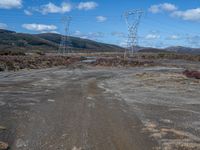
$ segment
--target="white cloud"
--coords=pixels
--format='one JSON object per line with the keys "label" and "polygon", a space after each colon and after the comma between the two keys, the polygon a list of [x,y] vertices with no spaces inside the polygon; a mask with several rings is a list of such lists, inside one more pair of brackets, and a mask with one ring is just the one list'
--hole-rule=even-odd
{"label": "white cloud", "polygon": [[73,36],[79,37],[85,39],[89,38],[88,37],[87,35],[82,33],[81,31],[77,30],[73,33]]}
{"label": "white cloud", "polygon": [[0,24],[0,29],[6,29],[7,28],[7,24],[1,23]]}
{"label": "white cloud", "polygon": [[166,11],[171,11],[169,12],[177,10],[177,7],[173,4],[167,3],[163,3],[165,4],[161,4],[161,8]]}
{"label": "white cloud", "polygon": [[32,12],[31,12],[28,10],[24,10],[24,13],[29,16],[33,15]]}
{"label": "white cloud", "polygon": [[200,36],[198,35],[187,35],[186,37],[186,41],[190,46],[191,47],[200,47]]}
{"label": "white cloud", "polygon": [[15,8],[19,8],[22,7],[22,0],[0,0],[0,8],[7,9]]}
{"label": "white cloud", "polygon": [[85,39],[98,40],[104,37],[106,35],[102,32],[96,32],[82,33],[82,32],[78,30],[74,32],[73,35],[77,37],[79,37]]}
{"label": "white cloud", "polygon": [[127,41],[121,41],[120,43],[119,41],[119,46],[124,47],[124,48],[127,47],[128,43],[127,45]]}
{"label": "white cloud", "polygon": [[154,34],[147,34],[145,37],[145,39],[149,40],[153,40],[161,38],[160,37],[160,35]]}
{"label": "white cloud", "polygon": [[180,19],[191,21],[200,21],[200,8],[195,8],[197,9],[189,9],[185,11],[176,11],[172,13],[172,16],[182,18]]}
{"label": "white cloud", "polygon": [[42,5],[39,9],[35,9],[38,11],[45,15],[45,14],[52,13],[63,13],[70,12],[72,8],[71,4],[70,3],[66,3],[64,2],[59,6],[56,5],[50,2],[51,3],[45,4],[47,5]]}
{"label": "white cloud", "polygon": [[106,17],[102,16],[97,16],[96,18],[97,22],[104,22],[108,19]]}
{"label": "white cloud", "polygon": [[123,38],[127,38],[127,35],[125,33],[121,32],[111,32],[111,35],[116,37]]}
{"label": "white cloud", "polygon": [[170,40],[178,40],[180,37],[177,35],[172,35],[167,38]]}
{"label": "white cloud", "polygon": [[73,35],[75,36],[79,36],[79,37],[83,34],[78,30],[74,32]]}
{"label": "white cloud", "polygon": [[160,12],[160,7],[157,5],[152,5],[149,9],[150,12],[152,13],[156,13]]}
{"label": "white cloud", "polygon": [[41,31],[41,33],[49,33],[60,34],[58,31]]}
{"label": "white cloud", "polygon": [[78,7],[76,7],[80,10],[89,10],[94,9],[99,5],[95,2],[91,1],[87,2],[83,2],[79,3]]}
{"label": "white cloud", "polygon": [[50,25],[40,24],[23,24],[22,27],[28,30],[42,32],[50,31],[54,31],[58,28],[54,25]]}
{"label": "white cloud", "polygon": [[101,38],[103,38],[105,34],[102,32],[90,32],[90,34],[89,32],[87,36],[91,39],[95,39],[94,40]]}
{"label": "white cloud", "polygon": [[88,34],[85,34],[78,30],[76,30],[73,34],[74,36],[79,37],[83,39],[89,39],[89,38]]}
{"label": "white cloud", "polygon": [[79,36],[80,38],[84,39],[88,39],[90,38],[86,35],[82,35],[84,36]]}
{"label": "white cloud", "polygon": [[152,5],[149,9],[149,11],[152,13],[158,13],[164,11],[172,12],[173,11],[177,10],[177,8],[174,4],[168,3],[162,3],[164,4]]}

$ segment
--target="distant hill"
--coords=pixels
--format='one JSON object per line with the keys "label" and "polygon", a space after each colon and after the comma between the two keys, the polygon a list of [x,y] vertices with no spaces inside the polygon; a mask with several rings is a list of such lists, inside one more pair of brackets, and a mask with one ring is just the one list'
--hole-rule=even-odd
{"label": "distant hill", "polygon": [[[17,32],[1,29],[0,30],[0,51],[10,51],[31,52],[39,51],[46,52],[57,52],[58,50],[62,35],[53,33],[34,34],[16,33]],[[70,36],[67,42],[71,51],[76,52],[123,52],[125,49],[121,47],[115,45],[102,43],[86,39],[75,37]],[[163,49],[147,47],[143,47],[137,46],[136,45],[135,50],[141,52],[151,52],[155,53],[166,52],[187,53],[192,54],[196,54],[200,55],[200,48],[194,48],[184,47],[178,46],[170,47]]]}
{"label": "distant hill", "polygon": [[178,46],[173,46],[175,47],[171,47],[165,48],[165,50],[174,52],[179,53],[185,53],[196,54],[200,54],[200,48],[193,48]]}
{"label": "distant hill", "polygon": [[[6,51],[4,50],[15,51],[32,52],[36,51],[51,52],[55,52],[58,50],[62,35],[58,34],[51,33],[37,34],[33,34],[17,33],[13,31],[6,30],[0,29],[0,51]],[[69,37],[67,42],[71,50],[77,52],[106,52],[113,52],[124,51],[124,49],[118,46],[114,45],[101,43],[86,39],[82,39],[77,37]]]}
{"label": "distant hill", "polygon": [[200,48],[195,48],[183,47],[179,46],[175,46],[173,47],[169,47],[164,49],[154,48],[150,48],[146,47],[145,49],[145,47],[141,48],[138,50],[139,52],[152,53],[168,53],[170,52],[184,54],[191,54],[200,55]]}
{"label": "distant hill", "polygon": [[169,51],[163,49],[151,48],[142,48],[138,51],[144,53],[169,53]]}

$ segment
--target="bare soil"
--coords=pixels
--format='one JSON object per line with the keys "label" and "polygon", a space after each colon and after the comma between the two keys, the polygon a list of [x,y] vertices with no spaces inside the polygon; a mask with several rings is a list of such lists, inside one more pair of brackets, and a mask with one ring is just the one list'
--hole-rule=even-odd
{"label": "bare soil", "polygon": [[0,130],[0,140],[9,144],[11,150],[152,150],[156,149],[171,150],[200,150],[200,92],[200,80],[187,78],[181,73],[189,67],[198,70],[200,65],[198,62],[180,61],[157,61],[159,65],[122,68],[86,65],[82,63],[75,64],[69,67],[56,67],[48,69],[32,70],[23,70],[16,72],[4,72],[0,73],[0,126],[5,127],[5,130]]}

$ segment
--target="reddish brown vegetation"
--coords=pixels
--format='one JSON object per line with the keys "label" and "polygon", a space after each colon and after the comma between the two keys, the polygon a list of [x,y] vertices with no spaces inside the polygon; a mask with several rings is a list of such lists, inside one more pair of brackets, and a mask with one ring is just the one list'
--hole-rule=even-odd
{"label": "reddish brown vegetation", "polygon": [[132,60],[133,59],[124,60],[123,58],[119,58],[117,57],[115,58],[99,58],[95,61],[97,62],[92,63],[93,65],[98,66],[114,67],[128,67],[143,66],[150,66],[154,65],[154,62],[152,61]]}
{"label": "reddish brown vegetation", "polygon": [[193,71],[185,70],[183,73],[186,77],[191,78],[200,79],[200,72],[198,71]]}
{"label": "reddish brown vegetation", "polygon": [[29,55],[31,56],[0,56],[0,71],[9,70],[29,69],[34,69],[47,68],[57,66],[66,66],[75,62],[80,61],[80,57],[76,57],[58,56],[33,56]]}
{"label": "reddish brown vegetation", "polygon": [[200,60],[200,55],[196,55],[184,54],[168,53],[141,53],[139,56],[140,58],[145,59],[162,59],[177,60],[182,60],[195,61],[199,62]]}

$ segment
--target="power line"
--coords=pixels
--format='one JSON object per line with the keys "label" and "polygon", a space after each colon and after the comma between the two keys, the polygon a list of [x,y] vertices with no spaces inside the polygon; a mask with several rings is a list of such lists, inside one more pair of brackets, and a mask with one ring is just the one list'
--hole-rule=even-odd
{"label": "power line", "polygon": [[67,16],[62,18],[62,22],[64,26],[64,34],[62,35],[60,44],[59,48],[58,53],[63,54],[63,55],[67,53],[70,53],[69,46],[68,48],[69,42],[69,37],[68,39],[69,35],[69,29],[72,18],[71,16]]}
{"label": "power line", "polygon": [[[145,12],[139,9],[133,9],[135,10],[127,11],[125,12],[123,16],[124,16],[126,23],[128,27],[128,29],[129,35],[128,33],[127,47],[131,49],[132,55],[135,50],[136,45],[137,47],[138,42],[138,38],[137,34],[138,32],[138,28],[141,18],[144,13]],[[126,56],[126,51],[125,54]]]}

